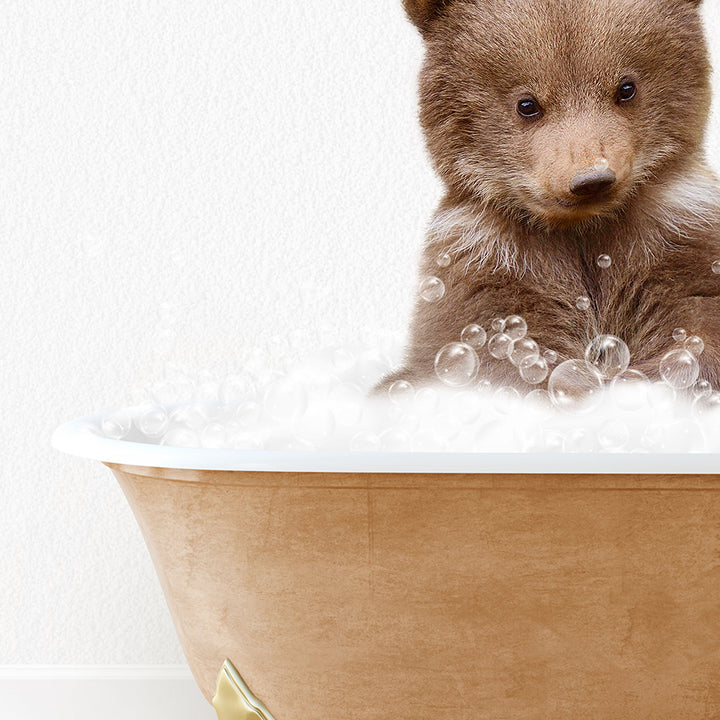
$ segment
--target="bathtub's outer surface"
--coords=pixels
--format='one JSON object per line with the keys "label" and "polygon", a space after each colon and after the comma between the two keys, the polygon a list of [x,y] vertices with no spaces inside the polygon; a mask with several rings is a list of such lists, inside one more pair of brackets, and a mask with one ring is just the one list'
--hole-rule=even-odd
{"label": "bathtub's outer surface", "polygon": [[458,720],[637,720],[697,720],[720,717],[720,476],[342,474],[190,471],[111,465],[134,511],[153,558],[184,650],[201,691],[210,699],[223,661],[229,657],[252,691],[278,720],[421,720],[446,716]]}

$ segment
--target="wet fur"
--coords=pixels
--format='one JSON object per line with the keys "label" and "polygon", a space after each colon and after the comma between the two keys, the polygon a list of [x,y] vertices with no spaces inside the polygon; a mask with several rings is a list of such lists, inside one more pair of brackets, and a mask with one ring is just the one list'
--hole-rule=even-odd
{"label": "wet fur", "polygon": [[[401,377],[419,385],[434,380],[434,359],[441,346],[458,340],[465,325],[477,322],[489,331],[492,318],[518,314],[527,319],[529,336],[564,359],[582,357],[589,341],[598,333],[615,334],[628,342],[633,366],[656,378],[661,357],[676,345],[670,334],[678,326],[703,338],[707,347],[701,358],[701,377],[720,387],[720,276],[711,272],[711,264],[720,258],[720,193],[717,180],[703,158],[702,143],[709,110],[709,61],[695,2],[684,0],[461,0],[440,2],[405,0],[406,10],[426,38],[427,55],[421,78],[421,119],[431,157],[448,190],[432,221],[419,268],[419,277],[440,276],[447,292],[436,304],[417,299],[403,367],[380,382],[379,392]],[[608,202],[579,217],[552,208],[547,199],[562,193],[572,174],[599,155],[610,158],[623,182]],[[515,84],[539,86],[559,119],[534,128],[522,124],[509,110],[516,92],[502,80],[513,66]],[[640,76],[644,93],[639,106],[618,110],[605,108],[602,84],[610,86],[629,66]],[[496,384],[532,389],[509,361],[497,361],[481,350],[481,375]],[[442,251],[451,253],[452,265],[441,269],[435,260]],[[578,310],[575,299],[584,294],[592,300],[590,311]],[[612,267],[603,271],[595,261],[604,252],[612,257]],[[624,25],[627,36],[618,36],[617,24]]]}

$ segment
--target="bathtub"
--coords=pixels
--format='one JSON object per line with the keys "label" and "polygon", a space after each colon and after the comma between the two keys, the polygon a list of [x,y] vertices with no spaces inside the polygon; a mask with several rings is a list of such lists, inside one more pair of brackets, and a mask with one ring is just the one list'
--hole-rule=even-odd
{"label": "bathtub", "polygon": [[720,717],[720,455],[641,455],[350,453],[235,451],[172,448],[105,439],[87,430],[99,417],[93,416],[62,425],[52,438],[56,449],[104,462],[118,479],[144,535],[181,643],[197,684],[223,720],[420,720],[446,716],[456,720],[637,720],[695,720]]}

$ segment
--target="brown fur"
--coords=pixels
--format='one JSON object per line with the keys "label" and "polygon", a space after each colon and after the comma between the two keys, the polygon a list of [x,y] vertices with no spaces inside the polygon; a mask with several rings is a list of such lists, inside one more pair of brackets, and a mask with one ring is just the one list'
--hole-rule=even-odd
{"label": "brown fur", "polygon": [[[447,191],[433,221],[420,265],[420,277],[439,276],[446,285],[446,296],[436,304],[417,299],[403,368],[381,381],[379,391],[400,377],[419,383],[434,379],[434,359],[441,346],[459,339],[464,326],[477,322],[489,331],[492,318],[520,314],[528,321],[528,335],[563,358],[583,357],[585,346],[598,333],[614,334],[628,342],[633,366],[655,378],[661,357],[675,345],[671,333],[678,326],[705,339],[701,376],[720,386],[720,276],[712,273],[711,264],[720,258],[720,195],[716,178],[705,163],[702,148],[710,101],[710,66],[696,1],[680,0],[404,0],[408,14],[423,32],[427,53],[421,76],[421,119],[430,155]],[[615,173],[618,181],[606,198],[572,207],[571,179],[600,160]],[[531,389],[508,361],[495,361],[483,348],[481,375],[497,382]],[[545,109],[541,119],[528,121],[516,112],[517,101],[530,92]],[[616,88],[627,77],[637,82],[637,97],[625,104],[615,102]],[[438,268],[436,257],[447,249],[453,260],[448,268]],[[578,310],[575,299],[585,294],[593,301],[590,311]],[[612,257],[612,268],[602,270],[595,260],[604,252]]]}

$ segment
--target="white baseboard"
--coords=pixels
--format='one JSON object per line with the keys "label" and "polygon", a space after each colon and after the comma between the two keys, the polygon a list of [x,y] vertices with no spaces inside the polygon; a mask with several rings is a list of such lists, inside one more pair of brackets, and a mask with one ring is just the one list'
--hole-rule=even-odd
{"label": "white baseboard", "polygon": [[187,666],[180,665],[152,666],[123,665],[105,666],[0,665],[0,717],[4,720],[109,720],[218,720],[214,710],[201,694]]}

